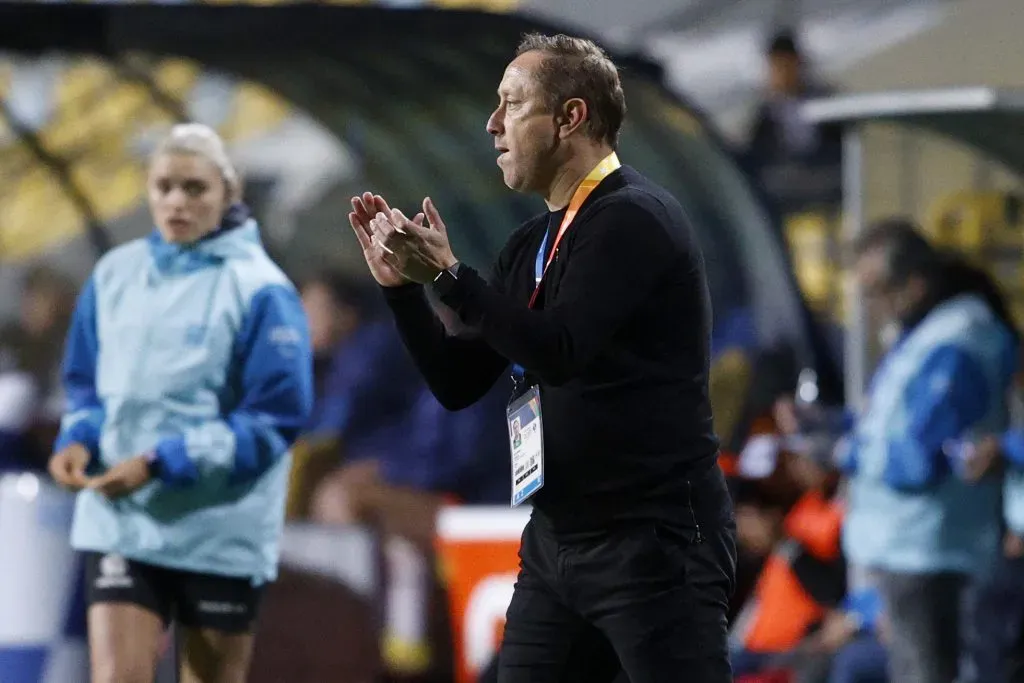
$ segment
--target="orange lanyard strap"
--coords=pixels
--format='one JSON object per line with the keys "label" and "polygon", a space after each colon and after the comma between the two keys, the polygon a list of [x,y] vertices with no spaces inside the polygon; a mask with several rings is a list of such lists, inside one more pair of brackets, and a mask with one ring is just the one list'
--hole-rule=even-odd
{"label": "orange lanyard strap", "polygon": [[609,175],[619,168],[621,164],[616,153],[613,152],[606,157],[587,175],[574,192],[561,222],[552,247],[545,262],[544,257],[547,250],[548,232],[544,237],[535,262],[535,288],[529,300],[529,307],[533,308],[539,293],[544,276],[556,256],[560,243],[577,214],[582,205],[596,187]]}

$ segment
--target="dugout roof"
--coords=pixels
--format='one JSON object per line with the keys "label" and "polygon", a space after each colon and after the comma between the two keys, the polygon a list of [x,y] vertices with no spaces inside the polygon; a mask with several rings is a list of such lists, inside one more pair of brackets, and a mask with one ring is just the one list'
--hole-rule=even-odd
{"label": "dugout roof", "polygon": [[[928,130],[974,148],[983,155],[999,161],[1018,174],[1024,174],[1024,92],[979,86],[972,87],[908,91],[897,91],[838,95],[809,102],[803,106],[805,115],[813,121],[844,124],[844,210],[845,238],[854,240],[864,225],[864,168],[861,132],[863,125],[878,122]],[[844,365],[846,399],[849,406],[862,406],[872,365],[869,323],[865,304],[855,281],[851,283]]]}
{"label": "dugout roof", "polygon": [[1016,172],[1024,174],[1024,92],[984,87],[851,94],[813,101],[804,106],[810,120],[854,124],[885,122],[928,130],[974,148],[982,154],[1003,163]]}

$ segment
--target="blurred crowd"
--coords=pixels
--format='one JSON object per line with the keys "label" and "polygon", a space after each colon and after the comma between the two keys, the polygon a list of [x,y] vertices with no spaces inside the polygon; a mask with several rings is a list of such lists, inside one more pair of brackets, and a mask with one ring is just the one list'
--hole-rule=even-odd
{"label": "blurred crowd", "polygon": [[[840,397],[821,392],[812,371],[800,373],[789,358],[769,357],[751,385],[746,429],[725,444],[722,466],[731,474],[741,555],[732,629],[733,664],[737,680],[753,683],[1003,682],[1024,680],[1021,619],[1024,614],[1024,518],[1021,514],[1022,445],[1018,334],[1005,297],[988,274],[963,256],[938,249],[912,220],[892,217],[869,227],[847,256],[877,333],[880,359],[861,406],[844,405]],[[793,34],[776,35],[766,48],[767,87],[741,156],[781,215],[840,204],[841,198],[842,131],[803,120],[799,106],[807,99],[830,93],[830,87],[815,81]]]}
{"label": "blurred crowd", "polygon": [[775,401],[763,430],[747,439],[737,457],[726,464],[732,475],[742,558],[736,616],[732,628],[735,671],[742,681],[826,681],[833,683],[904,681],[1019,681],[1024,517],[1020,516],[1022,433],[1017,409],[1019,337],[1002,295],[985,272],[931,245],[912,222],[892,218],[869,228],[853,250],[854,271],[882,333],[883,354],[861,409],[826,404],[803,390]]}

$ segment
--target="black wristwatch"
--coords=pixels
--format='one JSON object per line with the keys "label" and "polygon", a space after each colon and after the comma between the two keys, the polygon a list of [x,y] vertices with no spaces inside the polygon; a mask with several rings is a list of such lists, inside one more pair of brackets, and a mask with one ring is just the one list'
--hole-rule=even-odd
{"label": "black wristwatch", "polygon": [[458,281],[458,272],[462,264],[457,262],[448,268],[441,271],[436,277],[433,282],[433,286],[437,294],[443,297],[451,291]]}

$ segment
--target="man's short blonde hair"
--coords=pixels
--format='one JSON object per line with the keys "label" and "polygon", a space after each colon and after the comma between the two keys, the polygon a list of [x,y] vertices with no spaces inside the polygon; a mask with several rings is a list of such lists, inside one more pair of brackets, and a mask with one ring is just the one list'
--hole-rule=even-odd
{"label": "man's short blonde hair", "polygon": [[536,73],[548,107],[553,111],[559,110],[568,99],[580,98],[587,104],[588,116],[585,129],[588,136],[596,140],[606,142],[613,148],[617,147],[620,130],[626,114],[626,103],[617,67],[603,50],[594,41],[562,34],[552,35],[531,33],[524,36],[516,51],[516,56],[535,51],[543,53],[545,58]]}

